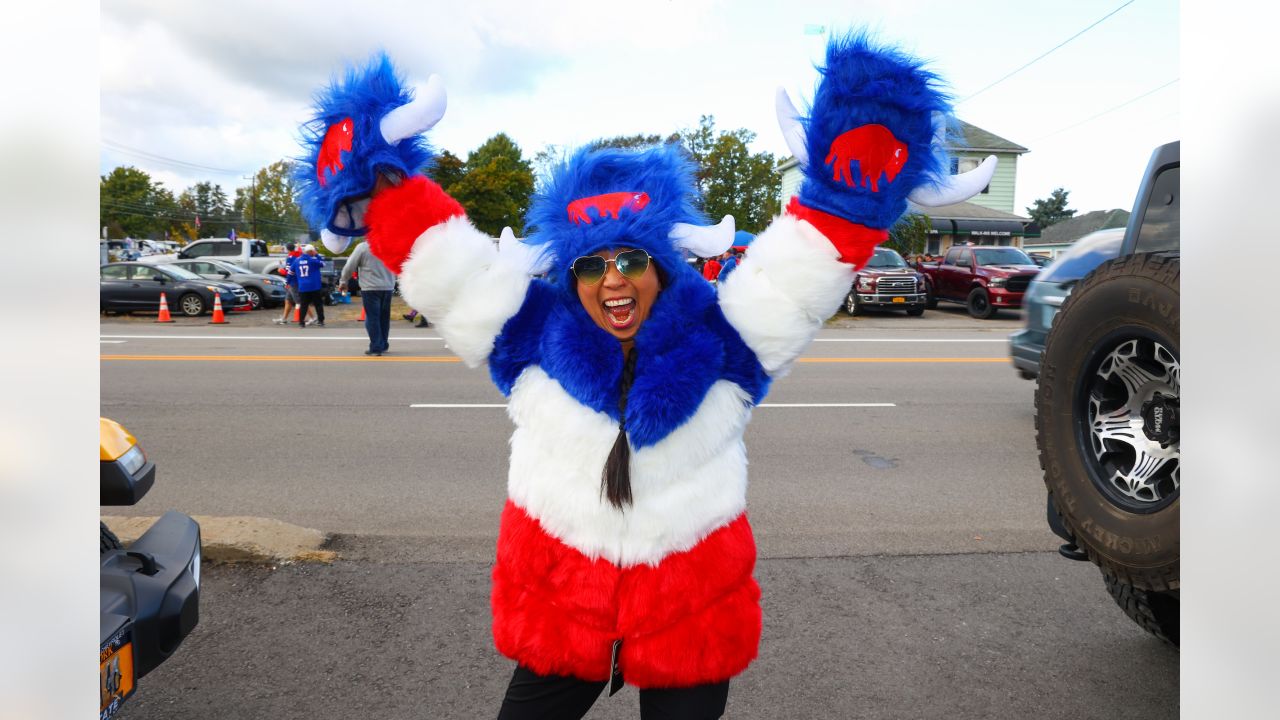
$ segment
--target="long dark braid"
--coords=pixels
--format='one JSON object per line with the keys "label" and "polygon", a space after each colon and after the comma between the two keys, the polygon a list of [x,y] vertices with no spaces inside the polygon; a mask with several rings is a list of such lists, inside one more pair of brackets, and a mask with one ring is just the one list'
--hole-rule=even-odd
{"label": "long dark braid", "polygon": [[637,354],[633,347],[627,352],[621,376],[619,403],[620,426],[619,431],[602,472],[602,493],[612,505],[620,509],[632,503],[632,497],[630,479],[630,447],[626,432],[626,410],[628,397],[634,378]]}

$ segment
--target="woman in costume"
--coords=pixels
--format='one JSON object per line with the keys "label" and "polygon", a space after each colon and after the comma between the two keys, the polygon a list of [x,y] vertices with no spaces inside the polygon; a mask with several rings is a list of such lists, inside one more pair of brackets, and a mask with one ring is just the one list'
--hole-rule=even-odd
{"label": "woman in costume", "polygon": [[301,204],[332,249],[342,249],[342,236],[367,235],[371,250],[398,274],[402,296],[433,319],[449,346],[470,367],[487,366],[515,426],[492,585],[493,634],[497,650],[518,663],[499,716],[577,718],[585,714],[607,683],[615,693],[624,681],[640,688],[641,717],[720,717],[731,680],[756,657],[761,629],[760,591],[753,577],[756,549],[746,513],[747,464],[743,433],[753,408],[792,364],[847,294],[855,269],[866,261],[911,200],[924,207],[959,202],[982,190],[994,169],[994,157],[966,175],[950,177],[942,143],[950,108],[936,77],[915,58],[856,34],[832,40],[809,116],[801,117],[781,90],[776,101],[784,136],[806,173],[799,194],[753,243],[751,252],[716,290],[686,263],[686,255],[719,256],[733,243],[732,217],[709,227],[699,212],[692,165],[678,146],[579,151],[551,172],[530,205],[526,240],[505,231],[499,243],[471,226],[462,207],[422,173],[432,154],[421,134],[443,117],[444,87],[435,76],[415,100],[383,56],[335,81],[317,96],[317,116],[303,128],[307,154],[300,166]]}

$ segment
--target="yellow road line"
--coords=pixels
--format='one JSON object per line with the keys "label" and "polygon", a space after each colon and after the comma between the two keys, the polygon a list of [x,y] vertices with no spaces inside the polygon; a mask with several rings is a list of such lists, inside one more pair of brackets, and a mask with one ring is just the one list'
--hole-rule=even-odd
{"label": "yellow road line", "polygon": [[[104,361],[187,361],[224,362],[399,362],[422,363],[450,363],[461,362],[457,356],[412,356],[406,357],[392,356],[372,357],[338,356],[260,355],[136,355],[104,354],[99,358]],[[819,358],[798,358],[799,363],[1008,363],[1008,358]]]}

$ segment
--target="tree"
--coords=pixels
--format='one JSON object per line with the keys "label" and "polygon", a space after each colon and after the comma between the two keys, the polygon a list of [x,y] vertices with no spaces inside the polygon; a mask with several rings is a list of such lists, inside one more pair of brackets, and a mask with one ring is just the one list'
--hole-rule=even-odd
{"label": "tree", "polygon": [[147,173],[131,166],[114,168],[108,175],[100,177],[100,225],[108,227],[109,237],[117,239],[126,237],[141,238],[147,237],[158,225],[155,215],[155,185]]}
{"label": "tree", "polygon": [[443,150],[437,157],[433,166],[427,174],[448,193],[465,175],[466,170],[464,162],[459,158],[447,150]]}
{"label": "tree", "polygon": [[308,232],[308,227],[295,200],[292,161],[280,160],[258,171],[254,176],[250,186],[237,188],[234,208],[240,220],[236,228],[238,234],[250,234],[270,242],[282,242]]}
{"label": "tree", "polygon": [[[188,216],[184,224],[188,226],[193,236],[197,233],[206,237],[225,237],[234,224],[232,203],[220,185],[205,181],[198,183],[184,191],[178,198],[178,204],[183,214]],[[196,229],[195,220],[198,216],[201,225]]]}
{"label": "tree", "polygon": [[755,138],[755,133],[745,129],[715,133],[713,116],[701,116],[699,127],[679,133],[680,140],[698,165],[697,182],[703,198],[703,209],[714,223],[727,214],[733,216],[739,229],[754,233],[762,231],[780,210],[779,197],[781,178],[776,171],[777,160],[770,152],[752,153],[748,146]]}
{"label": "tree", "polygon": [[889,239],[882,245],[895,250],[905,258],[909,258],[913,256],[924,252],[932,225],[929,217],[924,214],[906,213],[889,229]]}
{"label": "tree", "polygon": [[469,154],[464,167],[465,172],[452,186],[450,193],[466,210],[468,217],[477,228],[496,238],[504,226],[511,226],[518,236],[524,233],[523,221],[534,187],[532,165],[523,158],[520,148],[509,136],[500,132]]}
{"label": "tree", "polygon": [[1057,222],[1067,219],[1075,215],[1076,210],[1067,208],[1068,197],[1069,193],[1062,188],[1056,188],[1048,198],[1035,200],[1032,207],[1025,208],[1028,215],[1042,230]]}

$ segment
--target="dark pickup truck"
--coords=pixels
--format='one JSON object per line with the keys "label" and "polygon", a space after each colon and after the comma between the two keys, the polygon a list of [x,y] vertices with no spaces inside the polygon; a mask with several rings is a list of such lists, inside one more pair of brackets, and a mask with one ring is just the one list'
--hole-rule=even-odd
{"label": "dark pickup truck", "polygon": [[975,318],[988,319],[999,309],[1019,309],[1022,304],[1023,294],[1040,269],[1022,250],[1013,247],[964,245],[950,248],[941,263],[919,263],[917,268],[926,278],[929,308],[934,308],[939,301],[955,302],[966,305],[970,314]]}

